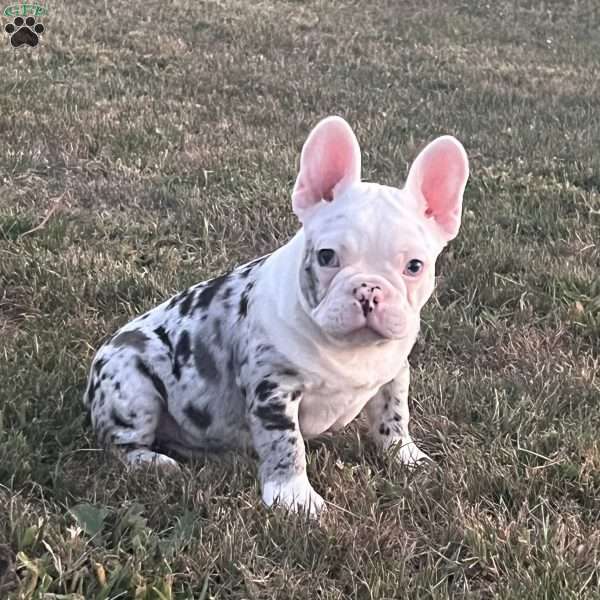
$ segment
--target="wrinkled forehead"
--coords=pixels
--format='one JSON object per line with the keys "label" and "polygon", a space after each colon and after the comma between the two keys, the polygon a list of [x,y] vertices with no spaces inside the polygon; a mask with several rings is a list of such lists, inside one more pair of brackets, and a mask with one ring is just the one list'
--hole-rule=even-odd
{"label": "wrinkled forehead", "polygon": [[370,249],[379,256],[419,250],[436,255],[440,251],[439,244],[430,230],[425,219],[418,214],[413,200],[406,191],[391,187],[361,182],[345,191],[343,195],[333,201],[321,205],[305,226],[307,238],[314,244],[323,245],[329,243],[333,246],[346,246],[362,253]]}

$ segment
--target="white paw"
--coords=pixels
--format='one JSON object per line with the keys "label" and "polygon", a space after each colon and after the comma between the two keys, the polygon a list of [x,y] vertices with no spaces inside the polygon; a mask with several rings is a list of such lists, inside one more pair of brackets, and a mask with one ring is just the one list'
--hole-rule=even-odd
{"label": "white paw", "polygon": [[307,512],[310,516],[315,517],[326,508],[324,499],[314,490],[310,484],[306,475],[301,475],[284,482],[268,481],[264,483],[262,495],[263,502],[268,506],[275,504],[279,506],[285,507],[294,512]]}
{"label": "white paw", "polygon": [[404,465],[411,467],[415,467],[420,464],[427,462],[432,462],[432,460],[426,453],[422,452],[414,442],[411,441],[407,443],[399,442],[399,447],[397,451],[397,459]]}
{"label": "white paw", "polygon": [[140,468],[146,466],[155,466],[161,469],[170,470],[179,470],[180,468],[176,460],[163,454],[144,449],[137,449],[126,452],[126,460],[129,465],[134,468]]}

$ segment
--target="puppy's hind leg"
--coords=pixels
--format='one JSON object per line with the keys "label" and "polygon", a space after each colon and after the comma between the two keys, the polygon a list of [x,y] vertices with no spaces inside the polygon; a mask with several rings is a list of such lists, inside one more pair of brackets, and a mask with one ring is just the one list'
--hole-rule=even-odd
{"label": "puppy's hind leg", "polygon": [[110,361],[102,363],[100,369],[95,369],[88,385],[88,399],[91,411],[92,424],[99,441],[103,446],[115,448],[130,466],[139,467],[152,464],[160,467],[177,468],[178,464],[174,459],[152,450],[161,415],[165,408],[166,399],[156,388],[156,381],[147,367],[141,370],[132,365],[119,365],[118,372]]}

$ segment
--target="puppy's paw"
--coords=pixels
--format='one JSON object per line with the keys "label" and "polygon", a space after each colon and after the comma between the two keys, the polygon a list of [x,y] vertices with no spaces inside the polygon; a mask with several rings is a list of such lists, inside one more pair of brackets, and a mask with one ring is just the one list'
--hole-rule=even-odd
{"label": "puppy's paw", "polygon": [[399,447],[396,455],[397,459],[400,463],[409,467],[414,468],[421,464],[433,461],[426,453],[422,452],[414,442],[411,441],[407,443],[399,443]]}
{"label": "puppy's paw", "polygon": [[162,471],[179,471],[180,467],[177,461],[163,454],[140,448],[126,452],[125,459],[131,469],[139,469],[145,467],[156,467]]}
{"label": "puppy's paw", "polygon": [[264,483],[262,497],[264,503],[268,506],[276,505],[284,507],[295,512],[306,512],[312,517],[317,517],[326,507],[324,499],[314,490],[310,484],[306,475],[300,475],[286,481],[268,481]]}

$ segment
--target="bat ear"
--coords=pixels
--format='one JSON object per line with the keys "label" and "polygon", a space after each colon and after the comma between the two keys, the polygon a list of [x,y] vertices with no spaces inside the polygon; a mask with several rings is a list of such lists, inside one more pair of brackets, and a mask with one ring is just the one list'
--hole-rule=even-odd
{"label": "bat ear", "polygon": [[445,242],[449,241],[457,235],[460,225],[463,193],[469,176],[469,167],[467,155],[461,143],[455,138],[451,136],[442,136],[427,145],[423,151],[418,155],[410,169],[405,188],[416,196],[419,208],[425,216],[432,220]]}
{"label": "bat ear", "polygon": [[348,185],[360,181],[361,169],[360,149],[354,133],[348,123],[342,117],[332,116],[321,121],[311,132],[302,149],[299,171],[292,195],[292,204],[294,212],[302,221],[306,211],[321,201],[333,201],[335,196]]}

